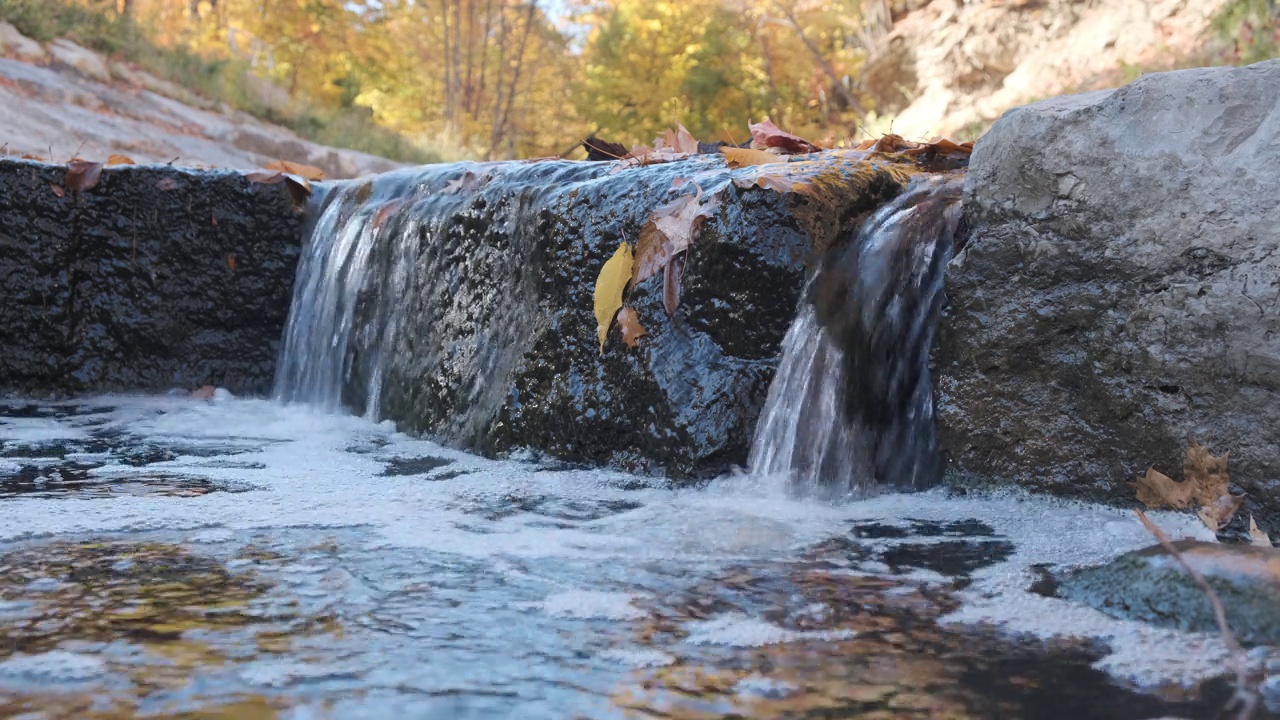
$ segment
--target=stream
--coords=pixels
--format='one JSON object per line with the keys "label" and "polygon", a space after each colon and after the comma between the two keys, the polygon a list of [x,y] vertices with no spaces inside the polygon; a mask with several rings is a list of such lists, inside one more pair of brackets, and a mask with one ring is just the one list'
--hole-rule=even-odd
{"label": "stream", "polygon": [[[1124,510],[1021,495],[941,488],[918,494],[890,494],[838,505],[794,498],[781,478],[726,477],[699,488],[672,488],[653,478],[571,467],[529,455],[502,461],[484,459],[396,432],[392,425],[295,404],[220,395],[214,398],[117,396],[62,402],[4,401],[0,421],[0,716],[30,718],[451,718],[1212,717],[1228,693],[1219,639],[1117,621],[1090,609],[1033,592],[1043,566],[1088,566],[1151,543],[1140,524]],[[1153,513],[1171,534],[1205,536],[1191,516]]]}

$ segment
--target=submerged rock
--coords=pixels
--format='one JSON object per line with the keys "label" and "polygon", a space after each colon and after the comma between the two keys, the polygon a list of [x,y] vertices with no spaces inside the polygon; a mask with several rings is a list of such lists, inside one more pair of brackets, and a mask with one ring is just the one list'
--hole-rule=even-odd
{"label": "submerged rock", "polygon": [[[1065,598],[1083,602],[1110,615],[1196,632],[1217,633],[1218,629],[1210,601],[1188,573],[1162,546],[1157,545],[1121,556],[1107,565],[1076,571],[1059,579],[1058,594]],[[1174,543],[1185,560],[1205,578],[1221,600],[1231,629],[1241,642],[1249,644],[1280,644],[1280,549],[1185,540]]]}
{"label": "submerged rock", "polygon": [[150,390],[217,385],[238,393],[266,392],[270,385],[290,298],[303,221],[282,184],[253,184],[241,174],[227,171],[194,172],[154,166],[113,167],[103,170],[97,185],[80,193],[65,187],[66,167],[21,161],[0,161],[0,358],[0,390],[73,392]]}
{"label": "submerged rock", "polygon": [[1012,110],[976,145],[967,179],[964,215],[969,229],[947,273],[948,312],[935,355],[941,443],[958,473],[1018,482],[1033,489],[1110,501],[1133,496],[1126,483],[1147,467],[1179,468],[1189,438],[1230,456],[1231,475],[1262,525],[1280,518],[1280,253],[1280,59],[1242,68],[1199,69],[1147,76],[1120,89],[1054,99]]}

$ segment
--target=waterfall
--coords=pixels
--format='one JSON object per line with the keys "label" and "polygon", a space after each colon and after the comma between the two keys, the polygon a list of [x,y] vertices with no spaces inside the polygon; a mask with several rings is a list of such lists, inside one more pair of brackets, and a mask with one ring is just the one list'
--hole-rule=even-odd
{"label": "waterfall", "polygon": [[919,178],[900,196],[873,214],[853,241],[831,251],[811,281],[784,342],[782,359],[759,421],[748,464],[756,475],[783,477],[794,492],[832,498],[863,494],[884,487],[918,489],[937,483],[943,464],[936,443],[929,355],[942,303],[943,278],[960,215],[961,180],[953,177]]}

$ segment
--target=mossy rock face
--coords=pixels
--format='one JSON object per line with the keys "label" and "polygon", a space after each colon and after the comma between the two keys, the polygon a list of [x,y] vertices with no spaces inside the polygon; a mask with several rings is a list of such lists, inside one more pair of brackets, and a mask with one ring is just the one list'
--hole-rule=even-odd
{"label": "mossy rock face", "polygon": [[[916,169],[909,158],[825,153],[780,163],[731,170],[720,155],[697,156],[681,162],[620,169],[617,163],[551,162],[441,165],[333,187],[318,209],[328,237],[355,229],[368,234],[369,261],[356,298],[352,333],[335,364],[344,367],[340,404],[396,421],[403,429],[425,433],[489,455],[527,447],[566,461],[693,479],[714,476],[746,462],[751,438],[809,269],[832,247],[848,241],[869,213],[901,192]],[[665,310],[663,273],[628,287],[623,304],[634,309],[647,332],[635,349],[625,345],[615,321],[600,351],[593,295],[600,269],[624,241],[635,242],[658,207],[695,192],[717,205],[683,258],[676,312]]]}
{"label": "mossy rock face", "polygon": [[104,168],[96,185],[79,193],[66,187],[66,167],[0,159],[0,338],[0,391],[69,393],[193,388],[212,383],[242,394],[268,392],[289,306],[304,220],[301,209],[292,202],[285,184],[255,184],[237,172],[195,171],[156,166],[133,166]]}

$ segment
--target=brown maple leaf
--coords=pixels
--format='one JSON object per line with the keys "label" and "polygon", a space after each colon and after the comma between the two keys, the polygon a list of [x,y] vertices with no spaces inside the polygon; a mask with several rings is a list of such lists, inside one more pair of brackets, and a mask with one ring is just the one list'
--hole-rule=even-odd
{"label": "brown maple leaf", "polygon": [[1175,481],[1152,467],[1134,483],[1129,483],[1135,490],[1137,499],[1145,504],[1148,508],[1155,509],[1166,508],[1183,509],[1189,506],[1194,490],[1192,483]]}
{"label": "brown maple leaf", "polygon": [[778,148],[787,153],[798,154],[817,152],[819,148],[813,144],[795,135],[785,132],[778,127],[766,116],[762,122],[754,124],[749,124],[753,144],[758,145],[763,148]]}
{"label": "brown maple leaf", "polygon": [[627,347],[638,348],[638,338],[647,335],[647,330],[641,325],[637,311],[630,307],[623,307],[619,312],[616,319],[622,331],[622,338]]}

